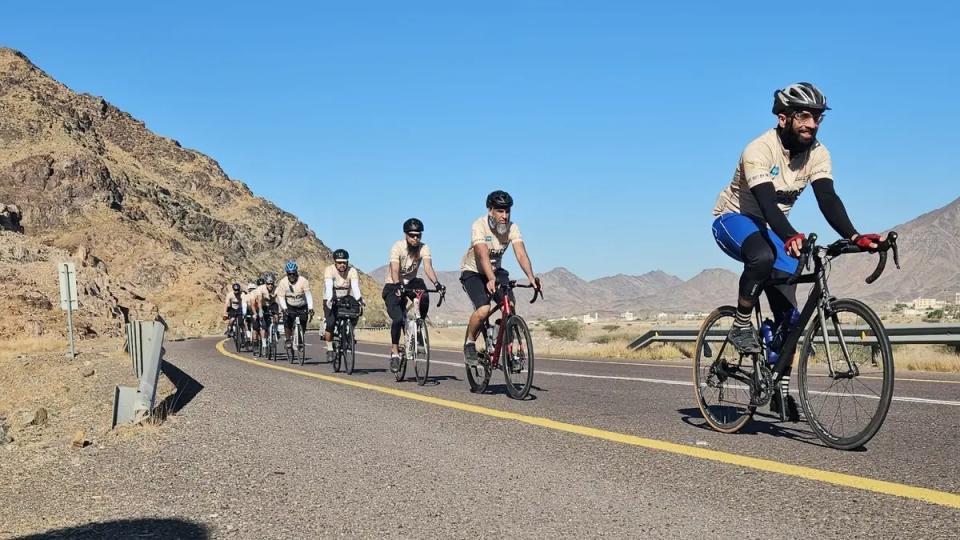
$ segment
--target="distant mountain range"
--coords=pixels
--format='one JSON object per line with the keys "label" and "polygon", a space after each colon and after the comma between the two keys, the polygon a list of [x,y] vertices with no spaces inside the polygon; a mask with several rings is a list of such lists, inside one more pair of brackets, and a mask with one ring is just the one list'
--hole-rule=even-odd
{"label": "distant mountain range", "polygon": [[[598,313],[602,316],[611,316],[630,311],[640,316],[662,312],[673,313],[709,311],[720,305],[734,302],[740,274],[719,268],[706,269],[686,281],[660,270],[638,275],[619,274],[590,281],[584,280],[562,266],[541,274],[546,298],[533,305],[520,303],[521,312],[533,318],[547,318]],[[877,282],[868,286],[864,281],[877,263],[877,257],[864,254],[843,256],[833,262],[830,277],[831,292],[836,296],[857,298],[873,303],[908,302],[920,296],[952,301],[960,290],[960,197],[947,205],[890,229],[898,231],[903,270],[897,271],[890,256],[887,270]],[[431,307],[434,320],[463,320],[471,310],[469,301],[459,285],[459,272],[438,272],[438,276],[448,287],[447,300],[441,308]],[[382,284],[387,266],[382,266],[370,272],[370,276]],[[530,298],[529,290],[518,292],[519,298]],[[824,232],[823,239],[833,239],[833,234]]]}

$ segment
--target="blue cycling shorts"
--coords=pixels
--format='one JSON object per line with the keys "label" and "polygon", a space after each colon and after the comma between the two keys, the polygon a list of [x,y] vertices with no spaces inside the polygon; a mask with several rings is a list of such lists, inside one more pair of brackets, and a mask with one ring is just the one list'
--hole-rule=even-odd
{"label": "blue cycling shorts", "polygon": [[715,240],[719,247],[728,255],[738,261],[743,262],[741,250],[744,241],[753,234],[762,231],[766,234],[770,245],[775,251],[776,257],[774,268],[791,275],[796,271],[799,260],[785,253],[783,241],[759,219],[739,213],[728,213],[717,217],[713,224],[712,229]]}

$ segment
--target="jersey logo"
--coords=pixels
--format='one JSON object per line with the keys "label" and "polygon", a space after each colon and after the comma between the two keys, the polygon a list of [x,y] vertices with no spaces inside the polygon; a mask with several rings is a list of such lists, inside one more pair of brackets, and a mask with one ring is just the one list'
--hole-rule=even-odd
{"label": "jersey logo", "polygon": [[770,175],[774,177],[778,176],[778,175],[780,171],[779,166],[774,166],[770,171]]}
{"label": "jersey logo", "polygon": [[493,239],[492,236],[486,236],[485,239],[485,241],[490,242],[492,242]]}

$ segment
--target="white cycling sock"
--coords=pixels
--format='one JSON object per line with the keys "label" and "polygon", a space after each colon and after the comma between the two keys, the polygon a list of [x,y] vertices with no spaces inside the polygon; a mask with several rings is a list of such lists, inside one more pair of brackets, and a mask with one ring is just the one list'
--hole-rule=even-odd
{"label": "white cycling sock", "polygon": [[326,350],[329,351],[333,351],[333,342],[331,341],[327,341],[326,344]]}

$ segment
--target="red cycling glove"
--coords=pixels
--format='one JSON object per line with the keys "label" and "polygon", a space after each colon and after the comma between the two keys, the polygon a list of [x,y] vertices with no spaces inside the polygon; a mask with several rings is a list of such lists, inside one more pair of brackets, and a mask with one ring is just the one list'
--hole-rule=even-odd
{"label": "red cycling glove", "polygon": [[795,244],[798,251],[802,249],[805,240],[805,236],[803,233],[799,233],[789,238],[785,243],[784,250],[788,255],[792,255],[791,246]]}
{"label": "red cycling glove", "polygon": [[855,241],[855,244],[859,247],[863,249],[871,249],[871,244],[879,244],[881,241],[881,236],[878,234],[869,233],[871,234],[863,234],[858,236]]}

